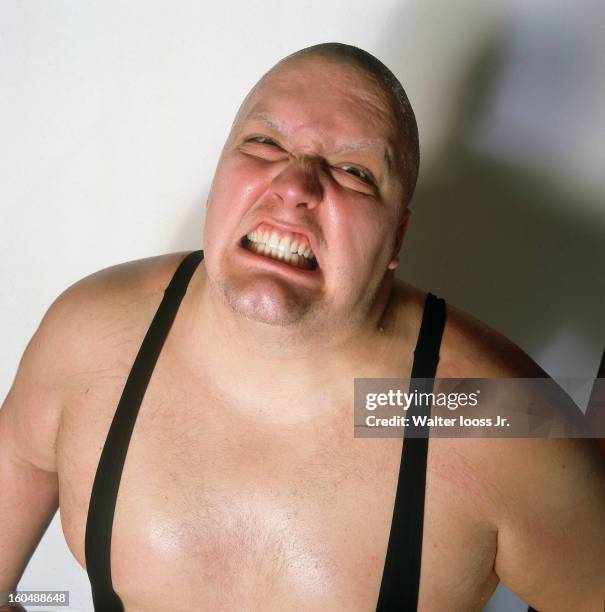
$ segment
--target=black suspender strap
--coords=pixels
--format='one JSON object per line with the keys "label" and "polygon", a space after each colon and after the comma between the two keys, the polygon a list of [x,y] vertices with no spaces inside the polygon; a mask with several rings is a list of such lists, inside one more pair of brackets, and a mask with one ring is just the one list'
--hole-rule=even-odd
{"label": "black suspender strap", "polygon": [[203,251],[195,251],[186,256],[177,268],[166,290],[136,357],[124,388],[107,436],[101,455],[92,489],[87,519],[85,541],[85,552],[87,571],[91,584],[95,610],[106,612],[123,612],[123,605],[113,588],[111,576],[111,540],[115,506],[121,477],[131,436],[142,401],[155,366],[192,275],[203,257]]}
{"label": "black suspender strap", "polygon": [[[377,608],[377,612],[416,612],[418,600],[422,546],[427,457],[428,453],[428,426],[424,428],[415,427],[414,437],[409,437],[408,426],[404,431],[404,440],[392,522],[383,575]],[[428,292],[414,358],[409,391],[431,392],[439,358],[439,351],[446,318],[445,301]],[[414,405],[406,414],[410,418],[415,414],[430,414],[430,408]]]}

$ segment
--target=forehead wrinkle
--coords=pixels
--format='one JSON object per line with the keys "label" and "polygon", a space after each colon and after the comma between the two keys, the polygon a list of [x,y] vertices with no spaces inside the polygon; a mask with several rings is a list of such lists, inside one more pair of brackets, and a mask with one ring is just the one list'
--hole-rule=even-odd
{"label": "forehead wrinkle", "polygon": [[[392,172],[393,166],[392,157],[387,146],[380,139],[367,139],[358,142],[344,143],[335,148],[331,153],[333,155],[340,155],[344,153],[368,150],[376,150],[382,154],[382,158],[389,172]],[[259,121],[265,124],[271,129],[286,138],[288,138],[288,131],[280,121],[268,112],[264,111],[255,111],[246,117],[244,121]]]}

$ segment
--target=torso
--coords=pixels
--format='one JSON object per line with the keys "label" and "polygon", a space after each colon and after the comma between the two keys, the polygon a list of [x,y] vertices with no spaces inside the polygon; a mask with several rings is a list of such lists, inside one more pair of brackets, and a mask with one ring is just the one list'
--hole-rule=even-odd
{"label": "torso", "polygon": [[[132,435],[117,501],[112,543],[112,580],[128,612],[189,609],[226,610],[372,610],[376,608],[389,533],[401,453],[401,439],[354,439],[350,397],[343,398],[342,410],[327,411],[328,417],[302,426],[260,424],[219,399],[201,371],[193,379],[183,375],[179,354],[179,320],[178,316],[156,366]],[[464,450],[477,441],[432,439],[429,446],[419,610],[481,610],[498,583],[493,567],[496,550],[496,531],[488,516],[493,501],[479,465],[475,465]],[[70,550],[84,568],[84,538],[89,498],[102,446],[131,365],[178,258],[171,257],[157,269],[157,291],[143,291],[136,300],[136,308],[117,308],[115,317],[99,321],[88,363],[75,373],[66,392],[57,445],[62,525]],[[392,359],[393,367],[384,377],[410,377],[414,346],[401,345]],[[401,286],[409,300],[410,326],[420,326],[424,293]],[[443,358],[437,376],[460,376],[460,369],[448,366],[456,360]],[[452,352],[445,335],[441,353]],[[187,296],[180,309],[188,307]]]}

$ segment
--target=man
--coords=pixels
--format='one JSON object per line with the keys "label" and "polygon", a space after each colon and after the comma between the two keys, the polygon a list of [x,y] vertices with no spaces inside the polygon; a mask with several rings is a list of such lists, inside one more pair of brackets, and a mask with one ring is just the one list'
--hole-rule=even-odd
{"label": "man", "polygon": [[[413,115],[399,84],[374,57],[342,44],[314,46],[279,63],[251,91],[239,111],[220,158],[209,197],[204,237],[205,259],[195,267],[165,342],[148,341],[129,396],[145,393],[130,440],[107,444],[102,468],[100,458],[117,405],[147,329],[184,254],[180,253],[125,264],[96,273],[68,289],[51,307],[28,346],[0,416],[0,488],[7,493],[0,498],[0,592],[14,588],[32,550],[60,501],[62,525],[68,545],[81,566],[87,558],[94,587],[104,543],[96,534],[97,525],[108,522],[111,549],[109,581],[97,591],[113,591],[126,610],[376,610],[388,544],[403,441],[353,438],[353,378],[409,378],[427,293],[394,279],[417,171],[418,154]],[[593,444],[585,440],[432,439],[429,443],[418,610],[480,610],[501,580],[540,611],[602,610],[605,588],[605,476]],[[436,375],[440,377],[531,377],[543,374],[524,353],[498,334],[448,304]],[[128,451],[114,508],[104,495],[112,476],[99,475],[88,514],[93,481],[127,446]],[[171,326],[161,314],[151,333]],[[154,372],[146,389],[139,379]]]}

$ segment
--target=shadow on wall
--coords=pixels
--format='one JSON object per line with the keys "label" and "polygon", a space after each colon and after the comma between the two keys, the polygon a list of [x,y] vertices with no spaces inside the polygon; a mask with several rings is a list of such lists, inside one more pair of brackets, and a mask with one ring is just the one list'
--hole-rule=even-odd
{"label": "shadow on wall", "polygon": [[[412,203],[413,217],[402,251],[400,276],[412,284],[428,289],[481,319],[508,336],[533,356],[541,355],[559,334],[571,329],[581,346],[595,354],[595,364],[605,339],[601,316],[605,305],[605,282],[604,217],[598,218],[581,196],[565,191],[551,179],[520,163],[503,162],[479,155],[469,143],[494,100],[494,92],[508,58],[510,41],[505,23],[500,19],[500,28],[483,37],[470,57],[449,103],[449,123],[438,154],[423,171]],[[390,51],[385,55],[395,71],[405,76],[406,60],[392,57],[398,38],[397,22],[410,21],[410,13],[404,12],[393,20],[384,40],[391,42]],[[452,5],[444,2],[427,3],[445,24],[451,23],[446,12],[453,10]],[[569,359],[562,372],[549,372],[556,376],[591,376],[592,372],[577,372]],[[429,45],[437,32],[432,29],[414,36]],[[431,66],[425,66],[425,79],[432,79]],[[551,78],[549,74],[536,74],[537,79]],[[409,53],[409,46],[402,41],[403,53]]]}
{"label": "shadow on wall", "polygon": [[[420,179],[412,204],[412,221],[403,245],[399,276],[410,283],[431,291],[501,331],[538,360],[559,337],[571,334],[584,355],[584,366],[574,363],[574,356],[559,354],[553,376],[594,376],[585,365],[596,364],[605,340],[602,317],[605,306],[605,217],[595,215],[593,204],[544,173],[539,173],[527,164],[480,155],[470,143],[487,118],[509,58],[511,39],[506,20],[500,20],[496,28],[493,21],[485,25],[488,31],[477,37],[474,52],[465,54],[465,62],[447,101],[447,124],[438,126],[446,132],[432,159],[422,158]],[[421,9],[409,4],[390,20],[380,42],[381,56],[406,84],[407,70],[412,70],[411,80],[422,93],[424,79],[439,78],[439,63],[451,65],[448,46],[439,40],[440,29],[453,28],[461,24],[460,7],[441,0],[423,3]],[[526,612],[528,606],[501,585],[484,609],[488,611]],[[468,20],[478,18],[471,9],[478,2],[465,2]],[[552,75],[539,73],[534,77],[549,79]],[[455,44],[455,34],[448,33],[450,43]],[[523,129],[511,124],[509,130]],[[411,60],[405,55],[411,52],[415,55]]]}

